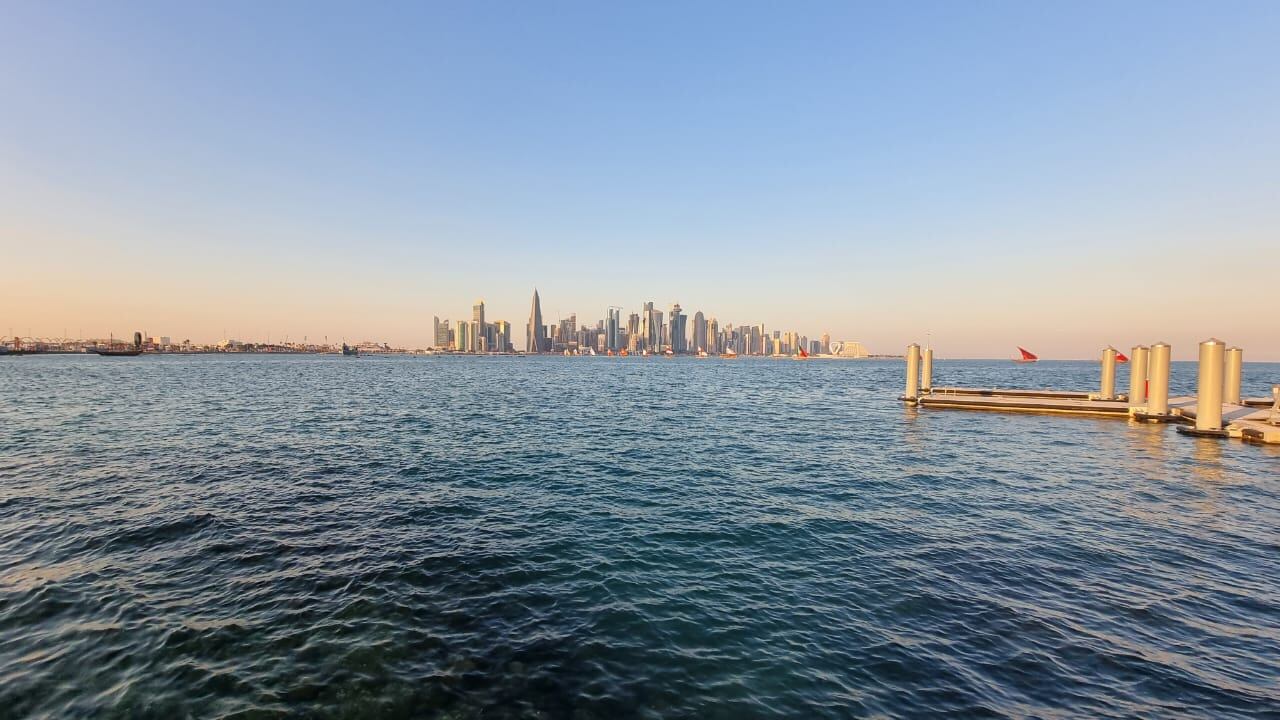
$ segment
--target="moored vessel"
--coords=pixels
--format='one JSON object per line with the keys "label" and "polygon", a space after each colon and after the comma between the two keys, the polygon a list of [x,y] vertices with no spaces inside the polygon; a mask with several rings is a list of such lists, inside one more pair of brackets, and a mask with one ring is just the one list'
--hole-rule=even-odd
{"label": "moored vessel", "polygon": [[100,348],[96,347],[87,349],[88,352],[107,357],[133,357],[142,354],[142,334],[139,332],[134,332],[133,346],[116,346],[113,336],[109,336],[108,346],[105,348]]}

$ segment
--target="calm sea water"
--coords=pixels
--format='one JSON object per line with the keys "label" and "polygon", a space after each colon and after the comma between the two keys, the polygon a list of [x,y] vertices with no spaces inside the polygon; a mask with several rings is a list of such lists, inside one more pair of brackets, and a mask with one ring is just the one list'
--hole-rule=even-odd
{"label": "calm sea water", "polygon": [[[900,402],[902,362],[793,362],[761,360],[238,356],[106,358],[66,356],[0,359],[0,717],[518,717],[577,718],[909,716],[1275,717],[1280,707],[1280,450],[1178,436],[1169,428],[1111,420],[905,409]],[[1097,385],[1097,363],[938,362],[936,383],[1089,389]],[[1247,365],[1247,393],[1264,394],[1280,365]],[[1194,387],[1194,366],[1175,365],[1174,393]]]}

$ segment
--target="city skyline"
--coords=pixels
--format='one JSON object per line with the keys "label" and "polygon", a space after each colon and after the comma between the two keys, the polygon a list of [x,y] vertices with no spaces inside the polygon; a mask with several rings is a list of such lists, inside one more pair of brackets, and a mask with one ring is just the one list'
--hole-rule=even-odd
{"label": "city skyline", "polygon": [[[419,340],[404,341],[361,330],[358,321],[354,332],[327,332],[322,328],[314,334],[285,332],[269,329],[264,332],[243,332],[232,325],[213,335],[201,335],[163,328],[162,333],[150,333],[148,324],[121,322],[122,330],[88,330],[79,325],[41,334],[18,326],[0,326],[0,342],[7,342],[13,337],[43,341],[105,341],[111,334],[119,342],[139,328],[151,345],[170,345],[157,341],[163,335],[175,348],[183,344],[205,348],[246,345],[337,347],[345,342],[366,347],[416,351],[440,348],[440,323],[448,322],[447,329],[451,331],[457,327],[455,318],[421,309],[415,311],[416,316],[427,318],[419,330],[409,335]],[[830,342],[855,343],[870,356],[900,356],[906,344],[913,342],[937,349],[939,359],[1005,359],[1015,355],[1018,345],[1034,345],[1039,355],[1045,360],[1096,360],[1098,352],[1108,346],[1124,350],[1136,345],[1157,342],[1144,337],[1117,341],[1109,338],[1077,343],[1075,352],[1059,352],[1059,346],[1013,340],[1007,348],[988,343],[995,350],[990,354],[955,352],[939,342],[947,340],[947,333],[927,332],[901,335],[907,340],[901,344],[887,344],[882,337],[855,332],[840,334],[823,329],[816,333],[777,329],[785,343],[787,332],[810,343],[825,336]],[[667,314],[656,301],[645,301],[628,318],[620,315],[625,306],[607,305],[603,317],[592,321],[604,327],[614,317],[623,335],[631,335],[626,323],[629,318],[639,321],[641,334],[650,332],[643,319],[647,318],[660,332],[666,329],[666,319],[658,326],[653,319]],[[681,316],[687,323],[701,314],[704,322],[715,321],[720,328],[765,328],[772,339],[775,328],[792,327],[794,323],[726,323],[697,309],[692,315],[682,312]],[[516,341],[523,335],[526,339],[530,316],[517,324],[507,320],[496,320],[508,345],[508,352],[528,352]],[[1194,332],[1171,333],[1170,337],[1187,338],[1185,342],[1173,342],[1173,360],[1195,360],[1198,342]],[[478,298],[470,307],[470,321],[485,324],[485,317],[496,317],[485,298]],[[554,324],[547,315],[542,321],[545,328],[554,328],[566,322],[577,322],[578,313],[556,311]],[[692,344],[677,353],[697,353],[695,330],[706,325],[685,326],[684,339]],[[1246,362],[1276,362],[1275,358],[1260,354],[1246,346]],[[451,332],[448,350],[456,351],[454,336]],[[1228,344],[1239,345],[1239,341],[1226,337]],[[743,354],[772,354],[761,350]],[[540,301],[540,293],[535,287],[533,296]],[[502,317],[519,315],[505,310]],[[467,353],[478,352],[473,344]],[[673,307],[683,310],[679,301]],[[502,352],[487,348],[483,352]]]}
{"label": "city skyline", "polygon": [[[697,311],[690,317],[677,301],[665,313],[651,301],[643,302],[638,312],[630,312],[624,325],[622,317],[623,306],[608,305],[603,316],[593,323],[580,323],[576,312],[558,316],[555,323],[545,323],[538,288],[533,289],[523,348],[517,347],[512,340],[512,324],[504,320],[486,321],[486,304],[483,298],[476,300],[469,322],[433,315],[432,350],[478,354],[495,353],[637,354],[703,354],[782,355],[827,354],[832,346],[829,332],[811,338],[798,331],[769,328],[763,323],[741,324],[721,323],[716,316]],[[863,345],[857,340],[837,340],[851,358],[865,356]]]}
{"label": "city skyline", "polygon": [[943,2],[905,7],[816,3],[804,14],[766,5],[708,4],[693,8],[566,5],[560,14],[515,4],[498,13],[470,6],[383,5],[350,24],[337,8],[307,7],[303,26],[292,4],[120,5],[70,3],[13,3],[0,27],[0,159],[0,331],[41,336],[122,334],[141,328],[208,342],[234,337],[375,338],[410,348],[432,343],[431,313],[478,294],[522,336],[533,282],[546,287],[545,318],[657,297],[778,328],[799,322],[889,353],[925,338],[952,357],[1006,357],[1021,343],[1046,357],[1089,358],[1102,346],[1168,341],[1182,360],[1210,335],[1244,347],[1251,359],[1280,360],[1280,336],[1251,309],[1267,302],[1266,282],[1235,282],[1254,268],[1278,267],[1280,95],[1267,91],[1280,73],[1280,5],[1245,1],[1226,8],[1151,3],[1045,6],[1001,2],[959,11]]}

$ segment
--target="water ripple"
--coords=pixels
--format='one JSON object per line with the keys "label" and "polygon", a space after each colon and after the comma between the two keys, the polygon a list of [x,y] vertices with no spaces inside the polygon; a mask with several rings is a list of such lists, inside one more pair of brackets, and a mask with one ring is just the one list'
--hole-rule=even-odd
{"label": "water ripple", "polygon": [[[514,717],[583,718],[920,716],[1273,717],[1280,704],[1280,457],[1275,449],[1188,440],[1161,428],[1108,420],[917,411],[895,402],[901,363],[529,358],[242,357],[11,358],[0,364],[0,717]],[[936,371],[940,384],[1089,387],[1098,371],[1091,363],[1047,363],[1035,369],[942,361]],[[1280,367],[1249,365],[1247,391],[1258,395]],[[1195,369],[1175,364],[1174,392],[1190,389]]]}

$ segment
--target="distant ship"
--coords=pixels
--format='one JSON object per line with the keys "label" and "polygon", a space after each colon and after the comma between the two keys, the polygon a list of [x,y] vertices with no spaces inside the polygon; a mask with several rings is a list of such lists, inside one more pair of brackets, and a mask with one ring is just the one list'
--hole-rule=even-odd
{"label": "distant ship", "polygon": [[343,356],[359,356],[359,351],[357,347],[347,345],[346,343],[343,343],[341,352]]}
{"label": "distant ship", "polygon": [[1011,360],[1016,363],[1034,363],[1039,360],[1038,356],[1019,346],[1017,348],[1020,353],[1020,357],[1016,357]]}
{"label": "distant ship", "polygon": [[738,359],[738,354],[732,348],[728,348],[720,357],[723,359]]}
{"label": "distant ship", "polygon": [[792,359],[797,360],[809,360],[811,356],[809,354],[806,350],[802,348],[798,348],[798,354],[792,356]]}
{"label": "distant ship", "polygon": [[133,357],[142,354],[142,336],[140,332],[135,332],[134,337],[133,347],[125,346],[118,348],[115,345],[113,336],[109,337],[109,342],[107,348],[89,348],[88,352],[107,357]]}

